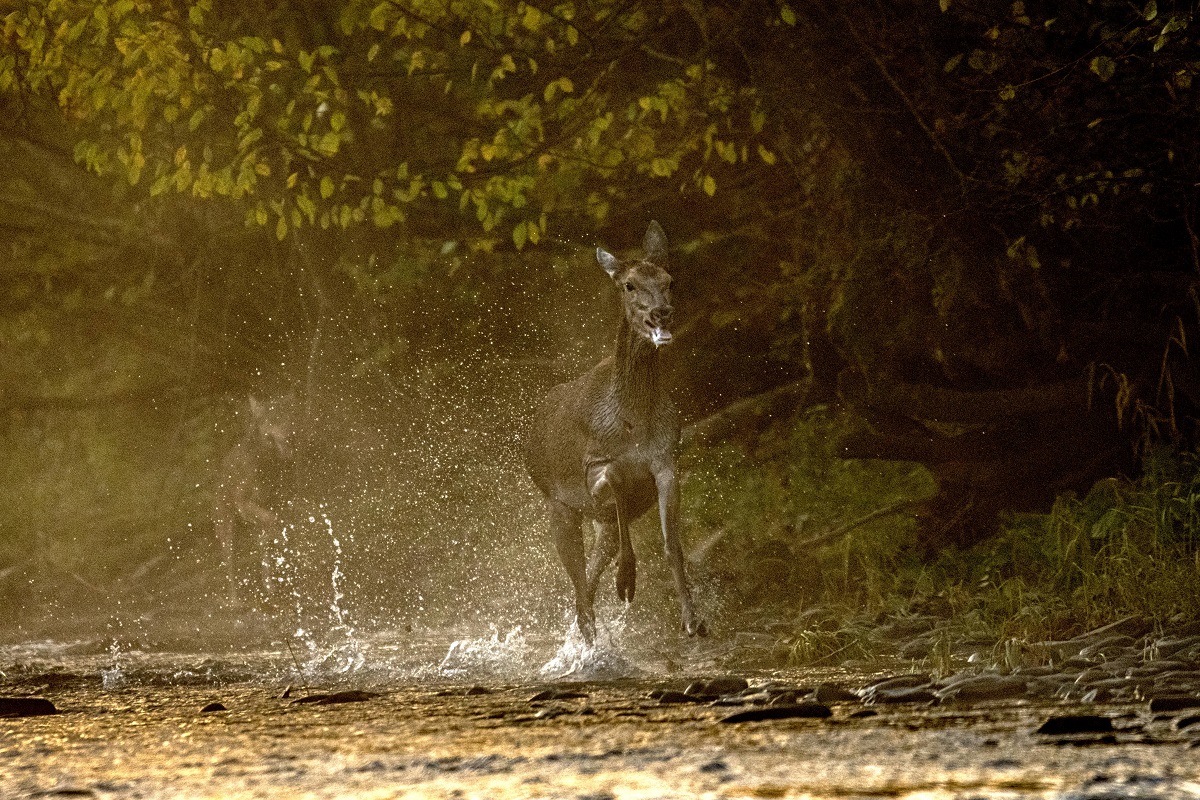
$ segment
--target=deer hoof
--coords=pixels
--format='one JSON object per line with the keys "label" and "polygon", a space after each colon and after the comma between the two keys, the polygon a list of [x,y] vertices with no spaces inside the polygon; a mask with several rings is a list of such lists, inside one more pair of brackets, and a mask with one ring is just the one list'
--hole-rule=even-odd
{"label": "deer hoof", "polygon": [[590,646],[594,645],[595,639],[595,626],[594,619],[586,618],[577,614],[576,621],[576,625],[583,640],[586,645]]}
{"label": "deer hoof", "polygon": [[629,603],[633,601],[636,584],[636,568],[632,560],[618,562],[616,581],[618,598],[624,602]]}

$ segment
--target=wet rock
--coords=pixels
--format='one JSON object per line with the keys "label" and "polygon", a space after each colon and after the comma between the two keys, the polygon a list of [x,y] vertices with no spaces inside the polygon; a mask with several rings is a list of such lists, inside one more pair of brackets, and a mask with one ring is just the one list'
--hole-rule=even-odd
{"label": "wet rock", "polygon": [[1200,708],[1200,697],[1188,695],[1164,695],[1151,698],[1149,704],[1149,711],[1154,712],[1170,712],[1196,708]]}
{"label": "wet rock", "polygon": [[1152,642],[1148,649],[1156,659],[1169,659],[1184,651],[1200,645],[1200,635],[1177,637],[1165,637]]}
{"label": "wet rock", "polygon": [[1086,669],[1074,676],[1074,683],[1084,685],[1099,680],[1107,679],[1112,676],[1107,671],[1097,668]]}
{"label": "wet rock", "polygon": [[828,684],[819,684],[813,692],[813,699],[817,702],[825,704],[844,702],[859,702],[861,699],[858,694],[849,690],[836,686]]}
{"label": "wet rock", "polygon": [[1062,739],[1056,740],[1054,744],[1061,747],[1065,746],[1080,747],[1117,745],[1118,741],[1114,734],[1104,734],[1099,736],[1070,737]]}
{"label": "wet rock", "polygon": [[528,702],[538,702],[562,700],[586,698],[589,694],[572,690],[562,690],[553,688],[549,688],[535,694],[528,699]]}
{"label": "wet rock", "polygon": [[0,697],[0,717],[25,717],[49,715],[59,713],[51,701],[44,698],[34,697]]}
{"label": "wet rock", "polygon": [[741,693],[749,689],[749,683],[744,678],[728,676],[705,680],[699,680],[691,682],[684,690],[686,694],[713,698]]}
{"label": "wet rock", "polygon": [[805,702],[796,704],[771,706],[764,708],[758,708],[735,713],[718,720],[722,723],[727,724],[798,718],[826,718],[832,715],[831,709],[825,705],[813,702]]}
{"label": "wet rock", "polygon": [[898,618],[879,626],[875,630],[875,635],[885,639],[900,640],[927,633],[937,625],[939,621],[936,617],[928,616],[914,616]]}
{"label": "wet rock", "polygon": [[1062,715],[1049,717],[1038,729],[1037,733],[1047,735],[1061,735],[1095,733],[1107,733],[1114,730],[1111,717],[1096,715]]}
{"label": "wet rock", "polygon": [[1079,655],[1091,659],[1101,658],[1109,659],[1125,653],[1132,650],[1135,643],[1134,637],[1123,634],[1116,634],[1103,637],[1097,641],[1084,647],[1079,651]]}
{"label": "wet rock", "polygon": [[922,686],[908,687],[877,689],[871,692],[864,698],[868,702],[878,704],[923,703],[932,703],[938,700],[937,696],[930,688]]}
{"label": "wet rock", "polygon": [[95,679],[80,674],[56,670],[33,675],[20,681],[21,685],[29,687],[36,687],[58,690],[83,687]]}
{"label": "wet rock", "polygon": [[651,699],[657,699],[660,705],[687,704],[693,704],[709,702],[710,698],[702,695],[689,694],[674,690],[665,689],[652,691],[650,695]]}
{"label": "wet rock", "polygon": [[329,694],[318,693],[301,698],[292,701],[291,705],[302,704],[326,705],[357,702],[364,702],[380,695],[359,690],[348,690]]}
{"label": "wet rock", "polygon": [[1153,627],[1152,623],[1139,615],[1133,614],[1075,637],[1072,641],[1086,641],[1090,643],[1097,641],[1102,637],[1117,634],[1121,634],[1136,638],[1143,636],[1150,632]]}
{"label": "wet rock", "polygon": [[200,711],[204,713],[223,712],[229,710],[220,702],[213,702],[204,706]]}
{"label": "wet rock", "polygon": [[1029,695],[1033,697],[1054,697],[1062,685],[1069,682],[1068,680],[1055,676],[1031,678],[1027,680],[1027,690]]}
{"label": "wet rock", "polygon": [[708,692],[712,694],[723,695],[733,694],[745,691],[749,688],[749,684],[747,680],[741,677],[731,676],[725,676],[711,679],[707,685]]}
{"label": "wet rock", "polygon": [[784,706],[796,704],[800,700],[801,694],[793,690],[781,692],[770,697],[766,704],[772,706]]}
{"label": "wet rock", "polygon": [[932,678],[927,674],[917,673],[889,677],[873,682],[866,687],[866,691],[883,691],[929,685]]}
{"label": "wet rock", "polygon": [[1093,660],[1077,654],[1066,659],[1063,663],[1064,667],[1070,669],[1077,669],[1084,670],[1098,666]]}
{"label": "wet rock", "polygon": [[1055,667],[1048,665],[1033,665],[1035,666],[1022,667],[1014,671],[1013,675],[1018,675],[1029,678],[1036,678],[1047,677],[1059,674],[1059,672]]}
{"label": "wet rock", "polygon": [[1191,665],[1187,663],[1173,660],[1160,660],[1150,662],[1140,666],[1129,669],[1126,674],[1130,677],[1153,677],[1170,672],[1189,672]]}
{"label": "wet rock", "polygon": [[939,690],[936,695],[943,701],[951,700],[959,702],[975,702],[1023,697],[1027,694],[1027,681],[1019,677],[985,674],[961,679]]}

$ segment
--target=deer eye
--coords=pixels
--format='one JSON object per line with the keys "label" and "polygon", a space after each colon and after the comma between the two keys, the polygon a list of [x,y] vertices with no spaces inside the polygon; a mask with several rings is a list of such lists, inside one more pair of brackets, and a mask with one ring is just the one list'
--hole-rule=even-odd
{"label": "deer eye", "polygon": [[634,285],[630,282],[626,282],[625,287],[627,291],[634,291]]}

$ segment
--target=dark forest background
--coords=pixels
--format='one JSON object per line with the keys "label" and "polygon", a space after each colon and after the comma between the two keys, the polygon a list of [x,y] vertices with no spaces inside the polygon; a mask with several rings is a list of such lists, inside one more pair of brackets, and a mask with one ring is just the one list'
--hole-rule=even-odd
{"label": "dark forest background", "polygon": [[[156,584],[203,593],[221,583],[210,519],[222,456],[243,433],[246,397],[298,397],[305,462],[293,488],[297,504],[348,522],[344,564],[362,608],[424,608],[421,572],[435,559],[451,589],[538,572],[531,594],[564,594],[517,454],[517,434],[535,395],[604,355],[614,313],[590,248],[633,248],[654,218],[670,237],[680,330],[670,358],[686,428],[688,539],[701,580],[731,609],[783,618],[794,632],[832,615],[829,637],[793,638],[794,657],[837,651],[853,615],[936,613],[997,634],[1051,635],[1130,611],[1163,620],[1196,614],[1200,576],[1197,447],[1200,375],[1192,355],[1200,321],[1200,84],[1200,21],[1191,2],[922,0],[846,3],[439,0],[293,2],[0,1],[0,488],[0,600],[21,620],[64,602],[108,603]],[[311,545],[310,559],[333,559],[328,545]]]}

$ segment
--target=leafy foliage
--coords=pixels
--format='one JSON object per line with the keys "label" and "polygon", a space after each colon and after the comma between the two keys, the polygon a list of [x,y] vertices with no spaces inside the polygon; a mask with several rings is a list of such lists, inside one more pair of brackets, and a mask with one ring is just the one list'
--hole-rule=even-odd
{"label": "leafy foliage", "polygon": [[476,246],[488,249],[508,240],[519,249],[546,236],[550,214],[561,213],[605,222],[612,207],[631,199],[622,185],[631,179],[661,181],[702,197],[716,194],[719,177],[739,167],[774,164],[760,97],[721,72],[702,50],[677,55],[654,50],[652,31],[663,26],[654,7],[564,2],[545,7],[523,2],[345,2],[320,8],[315,19],[282,3],[263,16],[203,1],[174,6],[124,0],[73,3],[45,0],[6,17],[5,37],[13,46],[0,62],[0,90],[51,98],[80,129],[76,158],[98,173],[117,173],[155,196],[166,192],[233,200],[251,224],[271,227],[279,239],[302,227],[347,229],[364,223],[382,228],[419,218],[418,230],[465,212],[477,221]]}

